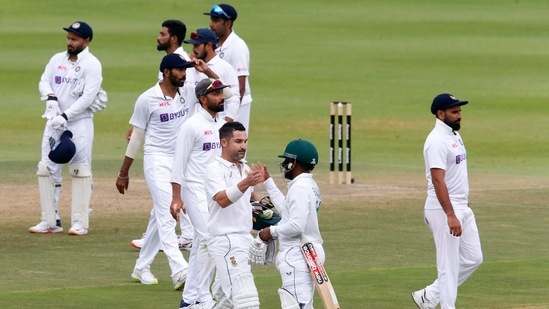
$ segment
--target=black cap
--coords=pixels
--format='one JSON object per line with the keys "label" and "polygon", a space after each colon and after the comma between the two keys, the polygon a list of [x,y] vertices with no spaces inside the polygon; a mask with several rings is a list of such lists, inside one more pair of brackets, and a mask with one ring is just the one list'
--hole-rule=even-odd
{"label": "black cap", "polygon": [[469,102],[467,101],[462,101],[458,99],[451,94],[447,93],[443,93],[438,95],[434,98],[434,99],[431,106],[431,113],[435,115],[436,115],[437,111],[440,110],[444,110],[457,105],[461,106],[466,104]]}
{"label": "black cap", "polygon": [[230,86],[228,85],[224,85],[222,81],[208,78],[205,78],[198,82],[196,86],[195,87],[195,94],[197,98],[199,98],[206,95],[214,90],[223,89]]}
{"label": "black cap", "polygon": [[67,28],[63,28],[65,31],[74,33],[85,39],[89,39],[91,42],[93,37],[93,32],[91,27],[86,23],[81,21],[77,21],[70,25],[72,26]]}
{"label": "black cap", "polygon": [[181,68],[189,68],[194,67],[195,63],[193,62],[186,61],[186,59],[181,55],[176,53],[172,53],[165,56],[163,58],[160,65],[160,71],[163,72],[165,68],[166,69]]}
{"label": "black cap", "polygon": [[217,4],[212,6],[211,11],[208,13],[203,13],[204,15],[208,15],[213,17],[227,19],[225,20],[230,20],[234,22],[237,18],[237,13],[233,6],[232,6],[228,4]]}

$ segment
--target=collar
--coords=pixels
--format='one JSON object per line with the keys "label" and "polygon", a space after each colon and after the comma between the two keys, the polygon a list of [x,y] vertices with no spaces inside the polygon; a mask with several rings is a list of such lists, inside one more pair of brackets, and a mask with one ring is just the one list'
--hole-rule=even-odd
{"label": "collar", "polygon": [[296,182],[300,179],[305,179],[307,178],[312,179],[312,176],[314,176],[310,173],[301,173],[301,174],[297,176],[292,180],[288,183],[288,188],[290,187]]}
{"label": "collar", "polygon": [[[155,95],[160,98],[162,98],[166,100],[170,99],[172,100],[176,98],[167,97],[164,93],[160,85],[160,83],[163,81],[161,80],[157,82],[154,87]],[[177,89],[177,94],[180,95],[180,88]]]}
{"label": "collar", "polygon": [[[226,167],[229,168],[234,166],[235,167],[236,167],[236,163],[230,162],[224,159],[220,156],[218,156],[217,155],[216,160],[222,164]],[[243,160],[238,161],[244,166],[244,164]]]}
{"label": "collar", "polygon": [[216,54],[211,60],[206,63],[210,66],[210,65],[214,65],[220,61],[221,59],[217,53]]}
{"label": "collar", "polygon": [[437,118],[436,120],[435,127],[436,128],[442,132],[443,132],[448,135],[456,135],[454,130],[450,127],[444,123],[444,122]]}
{"label": "collar", "polygon": [[200,105],[198,108],[197,113],[198,113],[204,118],[213,123],[214,122],[219,122],[220,120],[219,113],[217,113],[215,117],[213,117]]}

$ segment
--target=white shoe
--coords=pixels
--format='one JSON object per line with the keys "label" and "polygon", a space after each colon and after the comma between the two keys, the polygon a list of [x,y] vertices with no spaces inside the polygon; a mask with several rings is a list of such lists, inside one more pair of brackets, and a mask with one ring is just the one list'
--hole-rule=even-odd
{"label": "white shoe", "polygon": [[140,249],[143,247],[144,241],[144,237],[140,239],[136,239],[132,240],[130,244],[134,247]]}
{"label": "white shoe", "polygon": [[191,239],[185,238],[180,235],[178,237],[178,245],[180,250],[191,250],[193,240]]}
{"label": "white shoe", "polygon": [[131,276],[136,282],[141,282],[142,284],[149,285],[154,285],[158,284],[158,280],[157,279],[151,272],[149,268],[143,269],[142,270],[135,268]]}
{"label": "white shoe", "polygon": [[427,298],[426,295],[426,291],[427,290],[424,289],[417,291],[411,293],[412,299],[419,309],[435,309],[436,305],[431,303]]}
{"label": "white shoe", "polygon": [[60,226],[50,227],[46,221],[42,221],[36,225],[29,228],[28,230],[30,233],[45,234],[53,234],[62,233],[64,229]]}
{"label": "white shoe", "polygon": [[76,235],[80,236],[85,235],[88,233],[88,230],[84,227],[82,223],[78,221],[75,221],[72,226],[69,230],[68,234],[71,235]]}
{"label": "white shoe", "polygon": [[178,291],[182,290],[186,281],[187,273],[187,269],[184,269],[172,277],[172,279],[174,286],[174,290],[178,290]]}

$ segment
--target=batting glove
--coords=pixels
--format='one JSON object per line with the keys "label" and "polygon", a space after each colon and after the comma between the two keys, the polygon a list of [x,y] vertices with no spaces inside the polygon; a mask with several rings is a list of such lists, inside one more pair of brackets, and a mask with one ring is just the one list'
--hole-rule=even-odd
{"label": "batting glove", "polygon": [[50,122],[50,127],[54,130],[58,130],[66,127],[67,120],[64,116],[64,114],[54,117]]}
{"label": "batting glove", "polygon": [[256,236],[253,242],[250,247],[249,252],[249,258],[250,264],[263,265],[265,264],[265,256],[267,248],[267,247],[266,243],[262,241],[259,237],[260,236]]}
{"label": "batting glove", "polygon": [[42,114],[42,118],[49,120],[51,120],[55,117],[59,115],[61,115],[61,110],[59,109],[59,105],[57,99],[57,97],[53,96],[48,96],[46,103],[46,109],[43,115]]}

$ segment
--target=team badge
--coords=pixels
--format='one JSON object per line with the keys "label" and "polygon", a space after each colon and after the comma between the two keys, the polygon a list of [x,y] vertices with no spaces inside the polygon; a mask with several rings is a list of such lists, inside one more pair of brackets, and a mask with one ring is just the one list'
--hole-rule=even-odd
{"label": "team badge", "polygon": [[74,29],[76,29],[80,28],[80,23],[76,22],[74,23],[73,23],[71,27]]}
{"label": "team badge", "polygon": [[231,258],[230,256],[231,265],[233,266],[237,266],[237,262],[235,257],[233,255]]}
{"label": "team badge", "polygon": [[180,97],[180,103],[185,104],[185,99],[182,97]]}
{"label": "team badge", "polygon": [[220,58],[223,58],[224,56],[224,52],[221,52],[219,55]]}
{"label": "team badge", "polygon": [[75,72],[79,72],[81,68],[82,67],[78,66],[75,68]]}

